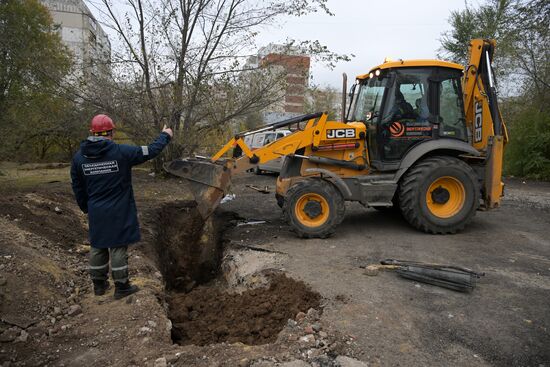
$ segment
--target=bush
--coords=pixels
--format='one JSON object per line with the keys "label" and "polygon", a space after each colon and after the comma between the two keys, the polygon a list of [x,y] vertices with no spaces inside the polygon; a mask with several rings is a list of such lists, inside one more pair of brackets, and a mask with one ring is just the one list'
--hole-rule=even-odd
{"label": "bush", "polygon": [[526,109],[518,112],[509,120],[513,122],[509,126],[510,141],[506,148],[504,166],[505,174],[544,180],[550,180],[550,114],[532,109]]}

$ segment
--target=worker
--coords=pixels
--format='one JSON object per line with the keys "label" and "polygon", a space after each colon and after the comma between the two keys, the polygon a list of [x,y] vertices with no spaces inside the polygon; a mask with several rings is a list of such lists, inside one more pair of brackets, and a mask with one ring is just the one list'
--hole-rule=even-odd
{"label": "worker", "polygon": [[395,98],[395,102],[393,107],[391,111],[393,117],[393,121],[411,118],[414,116],[414,112],[413,108],[410,103],[407,102],[402,92],[396,87]]}
{"label": "worker", "polygon": [[89,238],[91,245],[89,261],[89,271],[93,283],[95,295],[104,295],[110,286],[108,279],[110,261],[112,277],[115,285],[114,299],[119,299],[139,291],[137,286],[130,283],[128,275],[128,263],[127,246],[141,240],[131,179],[131,171],[132,167],[154,158],[166,147],[173,135],[173,131],[165,126],[157,139],[148,146],[136,146],[117,144],[113,142],[115,125],[110,117],[101,113],[92,118],[90,125],[90,136],[80,144],[80,149],[73,157],[71,169],[72,188],[81,211],[88,214],[89,228]]}

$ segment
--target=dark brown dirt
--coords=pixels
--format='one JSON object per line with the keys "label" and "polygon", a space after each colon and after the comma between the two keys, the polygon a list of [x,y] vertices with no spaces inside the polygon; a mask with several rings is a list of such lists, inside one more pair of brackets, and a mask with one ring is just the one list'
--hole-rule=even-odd
{"label": "dark brown dirt", "polygon": [[214,219],[210,218],[205,222],[196,208],[196,201],[178,201],[173,203],[167,203],[158,210],[158,220],[156,226],[156,239],[154,243],[157,252],[159,266],[165,281],[167,290],[189,291],[197,285],[203,284],[216,277],[221,261],[222,248],[218,229]]}
{"label": "dark brown dirt", "polygon": [[46,238],[54,243],[58,244],[65,248],[71,248],[86,241],[87,237],[87,229],[85,226],[85,214],[81,213],[74,204],[74,199],[70,193],[56,192],[52,190],[52,192],[43,191],[39,192],[19,193],[0,197],[0,216],[16,222],[19,226],[32,233],[37,234]]}
{"label": "dark brown dirt", "polygon": [[310,308],[318,308],[321,296],[309,288],[305,283],[291,279],[282,274],[271,274],[270,279],[270,285],[267,287],[252,289],[239,294],[225,293],[219,289],[212,287],[200,287],[187,294],[173,294],[170,301],[169,317],[173,323],[172,336],[174,341],[180,344],[189,344],[204,345],[214,343],[227,342],[231,343],[240,342],[251,345],[263,344],[273,342],[288,320],[294,318],[300,311],[305,312]]}

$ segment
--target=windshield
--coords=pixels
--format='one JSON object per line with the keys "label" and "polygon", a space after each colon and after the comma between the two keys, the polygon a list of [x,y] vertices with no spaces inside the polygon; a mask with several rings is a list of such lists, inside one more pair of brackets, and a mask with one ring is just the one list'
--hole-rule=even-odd
{"label": "windshield", "polygon": [[358,94],[355,100],[355,103],[353,115],[351,116],[353,121],[361,121],[365,122],[378,115],[379,113],[387,82],[387,78],[382,79],[378,78],[372,78],[360,85]]}

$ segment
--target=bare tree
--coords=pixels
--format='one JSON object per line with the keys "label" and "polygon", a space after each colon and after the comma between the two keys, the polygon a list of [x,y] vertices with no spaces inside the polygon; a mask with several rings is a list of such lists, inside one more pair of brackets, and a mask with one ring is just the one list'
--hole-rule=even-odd
{"label": "bare tree", "polygon": [[[112,54],[113,80],[101,84],[111,86],[100,93],[89,87],[94,104],[118,116],[122,121],[127,132],[135,139],[141,139],[149,136],[163,124],[168,124],[176,130],[176,139],[168,158],[191,153],[199,144],[202,136],[209,130],[218,129],[230,122],[262,109],[281,99],[284,93],[284,75],[272,68],[252,66],[247,60],[255,50],[254,40],[259,27],[274,23],[280,16],[289,15],[298,16],[320,10],[330,15],[324,0],[273,1],[257,0],[127,0],[115,7],[111,0],[100,0],[98,8],[106,19],[105,24],[117,33],[121,46]],[[299,43],[292,41],[287,41],[289,47],[297,47],[329,64],[339,60],[348,60],[349,56],[333,54],[316,41]]]}

